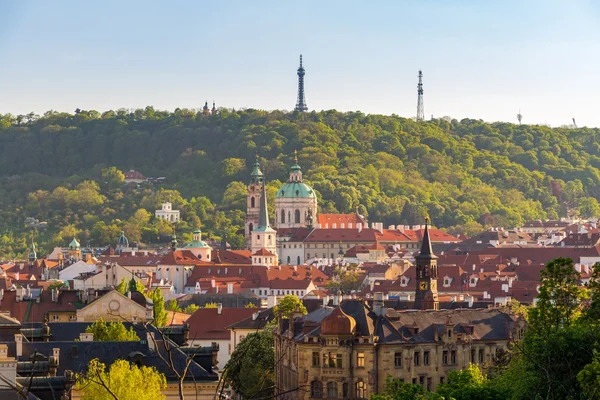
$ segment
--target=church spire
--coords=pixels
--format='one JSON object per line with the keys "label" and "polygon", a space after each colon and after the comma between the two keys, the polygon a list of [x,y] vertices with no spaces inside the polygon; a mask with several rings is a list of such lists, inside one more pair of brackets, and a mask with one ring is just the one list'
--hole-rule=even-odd
{"label": "church spire", "polygon": [[262,182],[263,178],[263,173],[260,168],[260,165],[258,152],[256,152],[254,166],[253,170],[251,174],[251,183],[257,183]]}
{"label": "church spire", "polygon": [[426,223],[422,241],[422,244],[420,254],[414,258],[418,259],[425,260],[437,259],[438,257],[433,253],[431,241],[428,228],[429,226],[429,218],[426,216],[425,221]]}
{"label": "church spire", "polygon": [[266,184],[262,184],[262,192],[260,201],[260,205],[259,224],[258,229],[262,229],[264,230],[270,228],[268,213],[267,201],[266,188]]}

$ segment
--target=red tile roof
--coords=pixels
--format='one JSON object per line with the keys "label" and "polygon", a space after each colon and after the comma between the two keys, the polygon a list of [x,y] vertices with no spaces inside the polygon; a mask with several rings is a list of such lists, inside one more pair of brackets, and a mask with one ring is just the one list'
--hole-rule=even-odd
{"label": "red tile roof", "polygon": [[269,251],[264,248],[262,248],[258,250],[252,255],[257,256],[274,256],[276,255]]}
{"label": "red tile roof", "polygon": [[[213,250],[212,253],[211,258],[216,264],[220,259],[220,264],[241,264],[243,265],[252,263],[251,258],[252,254],[251,251],[245,250],[222,250]],[[216,257],[218,253],[218,258]]]}
{"label": "red tile roof", "polygon": [[[378,241],[383,242],[419,242],[422,240],[424,233],[424,229],[412,230],[402,230],[404,231],[397,230],[383,229],[383,232],[379,233]],[[429,229],[430,241],[437,243],[439,242],[444,243],[460,242],[462,240],[439,229],[432,228]]]}
{"label": "red tile roof", "polygon": [[40,302],[33,301],[29,300],[16,302],[16,291],[5,291],[2,301],[0,303],[0,311],[5,311],[10,312],[11,316],[17,319],[23,323],[30,322],[44,322],[49,311],[71,311],[75,312],[78,309],[72,304],[78,302],[77,291],[60,291],[57,302],[52,302],[51,292],[47,290],[41,293]]}
{"label": "red tile roof", "polygon": [[360,231],[357,229],[351,229],[346,228],[342,229],[315,229],[308,235],[304,241],[307,243],[336,242],[334,243],[345,242],[375,243],[378,238],[379,231],[369,228],[363,229]]}
{"label": "red tile roof", "polygon": [[124,178],[127,179],[138,179],[145,180],[146,178],[144,175],[139,172],[134,170],[129,170],[131,171],[124,172]]}
{"label": "red tile roof", "polygon": [[202,263],[190,250],[176,250],[170,252],[165,256],[162,259],[158,264],[167,265],[192,265]]}
{"label": "red tile roof", "polygon": [[223,307],[220,315],[217,308],[200,308],[185,321],[190,325],[189,340],[228,340],[230,337],[230,332],[227,327],[252,316],[252,314],[260,310],[256,308],[237,308]]}
{"label": "red tile roof", "polygon": [[156,255],[155,254],[149,255],[131,255],[131,253],[121,254],[121,255],[117,257],[102,255],[99,257],[99,261],[104,262],[112,263],[116,263],[121,266],[127,267],[140,266],[140,267],[157,265],[163,263],[161,262],[166,256]]}
{"label": "red tile roof", "polygon": [[356,214],[317,214],[317,222],[321,228],[333,228],[333,224],[335,224],[336,228],[342,228],[341,224],[344,224],[344,228],[356,228],[358,223],[365,225],[366,221]]}

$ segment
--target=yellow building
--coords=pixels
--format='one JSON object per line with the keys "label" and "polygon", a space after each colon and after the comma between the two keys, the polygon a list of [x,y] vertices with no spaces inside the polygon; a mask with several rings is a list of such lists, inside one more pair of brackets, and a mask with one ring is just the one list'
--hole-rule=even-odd
{"label": "yellow building", "polygon": [[276,367],[276,386],[281,392],[292,391],[294,399],[325,398],[365,399],[384,390],[387,377],[422,385],[431,391],[446,379],[449,371],[466,368],[471,363],[482,365],[492,365],[497,351],[506,349],[510,341],[521,336],[526,323],[498,309],[489,309],[426,311],[399,311],[383,309],[383,301],[375,301],[372,308],[360,300],[346,300],[336,308],[324,307],[296,320],[291,326],[286,319],[281,323],[275,337],[276,360],[282,360]]}
{"label": "yellow building", "polygon": [[129,293],[125,296],[116,290],[112,290],[104,295],[92,301],[87,305],[77,311],[77,321],[84,322],[94,322],[101,318],[105,321],[116,321],[143,322],[152,320],[153,316],[152,311],[152,304],[150,300],[146,299],[144,295],[138,292]]}

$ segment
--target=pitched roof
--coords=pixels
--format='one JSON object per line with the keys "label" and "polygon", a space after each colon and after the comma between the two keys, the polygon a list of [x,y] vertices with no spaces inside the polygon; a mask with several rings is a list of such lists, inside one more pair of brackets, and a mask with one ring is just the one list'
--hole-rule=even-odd
{"label": "pitched roof", "polygon": [[269,251],[264,248],[262,248],[258,250],[252,255],[257,256],[274,256],[276,255]]}
{"label": "pitched roof", "polygon": [[146,178],[144,175],[139,172],[134,170],[132,170],[124,172],[124,177],[126,180],[129,179],[140,179],[145,180]]}
{"label": "pitched roof", "polygon": [[230,338],[230,332],[226,329],[229,326],[252,316],[253,313],[260,309],[255,308],[231,308],[223,307],[219,315],[218,308],[200,308],[189,317],[186,322],[190,325],[189,340],[208,340],[212,339],[219,340],[226,340]]}
{"label": "pitched roof", "polygon": [[11,317],[17,319],[23,323],[32,322],[43,322],[46,318],[49,311],[70,311],[75,312],[78,308],[74,305],[80,302],[77,291],[65,290],[60,291],[56,302],[52,302],[52,295],[50,291],[46,290],[40,294],[40,302],[33,300],[16,301],[16,291],[10,291],[4,292],[4,296],[0,304],[0,311],[5,311],[10,313]]}
{"label": "pitched roof", "polygon": [[332,242],[339,243],[340,241],[345,242],[358,242],[375,243],[377,240],[379,231],[375,229],[367,228],[361,230],[355,229],[341,228],[339,229],[315,229],[303,240],[307,243],[320,242]]}
{"label": "pitched roof", "polygon": [[317,222],[321,228],[333,228],[335,223],[336,228],[342,228],[342,224],[344,225],[343,228],[356,228],[358,223],[365,225],[365,221],[358,215],[354,213],[350,214],[317,214]]}
{"label": "pitched roof", "polygon": [[173,250],[175,251],[170,251],[167,255],[163,257],[159,264],[164,265],[192,265],[202,262],[189,250]]}

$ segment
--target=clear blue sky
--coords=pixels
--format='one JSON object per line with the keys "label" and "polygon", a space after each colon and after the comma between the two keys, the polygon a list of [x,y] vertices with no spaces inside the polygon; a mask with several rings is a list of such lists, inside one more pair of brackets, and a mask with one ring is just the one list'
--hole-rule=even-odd
{"label": "clear blue sky", "polygon": [[578,125],[600,126],[600,2],[571,0],[509,1],[304,1],[212,1],[64,0],[54,1],[0,0],[0,113],[44,112],[49,109],[72,112],[75,108],[103,110],[152,106],[159,109],[196,108],[215,99],[217,106],[291,110],[295,104],[298,55],[304,54],[306,73],[306,98],[309,109],[359,110],[367,113],[396,114],[410,118],[416,114],[416,79],[418,68],[424,71],[425,115],[480,118],[489,121],[515,121],[520,107],[526,123],[568,124],[574,116]]}

